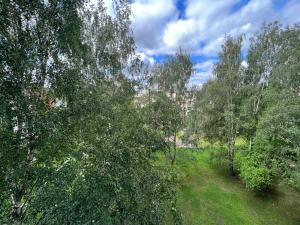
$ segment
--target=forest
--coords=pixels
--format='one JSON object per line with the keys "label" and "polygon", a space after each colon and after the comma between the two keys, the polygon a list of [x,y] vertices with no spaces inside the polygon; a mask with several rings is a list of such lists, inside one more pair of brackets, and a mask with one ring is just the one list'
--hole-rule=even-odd
{"label": "forest", "polygon": [[[297,225],[300,221],[300,24],[282,25],[278,22],[262,23],[259,31],[252,36],[224,34],[224,40],[212,71],[212,77],[202,85],[190,85],[191,78],[195,72],[195,64],[189,52],[181,48],[152,65],[145,63],[137,53],[137,47],[131,27],[132,14],[130,0],[113,0],[114,15],[109,14],[103,1],[99,0],[93,7],[88,0],[0,0],[0,225],[51,225],[96,224],[103,225],[226,224],[231,225],[250,224],[283,224]],[[249,45],[247,55],[242,54],[245,44]]]}

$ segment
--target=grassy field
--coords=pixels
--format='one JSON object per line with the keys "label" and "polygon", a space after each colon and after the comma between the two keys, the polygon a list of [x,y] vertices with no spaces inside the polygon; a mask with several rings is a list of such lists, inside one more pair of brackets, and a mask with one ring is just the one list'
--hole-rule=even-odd
{"label": "grassy field", "polygon": [[300,193],[289,189],[285,187],[279,187],[272,193],[259,196],[248,190],[245,187],[237,178],[233,178],[224,173],[223,174],[210,165],[209,155],[209,151],[201,151],[182,149],[179,150],[175,168],[179,175],[180,184],[178,196],[178,203],[186,225],[198,225],[202,224],[209,225],[285,225],[293,225],[300,224]]}

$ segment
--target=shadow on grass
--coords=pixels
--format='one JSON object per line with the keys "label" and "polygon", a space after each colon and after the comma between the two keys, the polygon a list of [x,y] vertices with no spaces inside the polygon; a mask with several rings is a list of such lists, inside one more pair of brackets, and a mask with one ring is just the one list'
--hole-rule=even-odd
{"label": "shadow on grass", "polygon": [[300,224],[300,193],[292,190],[288,190],[287,187],[276,185],[264,192],[256,193],[247,189],[238,176],[230,176],[229,170],[226,166],[213,164],[210,158],[209,150],[179,149],[175,169],[183,175],[180,183],[180,205],[183,213],[186,219],[189,224],[247,224],[251,225],[256,224],[274,224],[283,225],[287,224],[294,225]]}

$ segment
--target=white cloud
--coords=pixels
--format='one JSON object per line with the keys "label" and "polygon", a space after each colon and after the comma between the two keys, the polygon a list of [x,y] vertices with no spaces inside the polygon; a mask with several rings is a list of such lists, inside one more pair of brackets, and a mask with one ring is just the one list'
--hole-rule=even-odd
{"label": "white cloud", "polygon": [[179,14],[176,5],[175,0],[137,0],[132,5],[134,15],[133,22],[133,28],[138,47],[142,50],[150,54],[167,54],[172,53],[180,47],[191,52],[193,54],[215,55],[219,50],[225,33],[233,35],[233,36],[244,33],[249,37],[255,33],[261,26],[263,22],[269,22],[277,20],[285,24],[299,21],[300,0],[290,0],[282,10],[278,11],[274,9],[272,0],[252,0],[235,11],[233,9],[242,0],[187,0],[186,4],[185,19],[178,19]]}
{"label": "white cloud", "polygon": [[197,85],[202,84],[206,82],[212,78],[212,73],[210,72],[197,72],[196,74],[191,77],[190,82],[191,85]]}
{"label": "white cloud", "polygon": [[213,67],[216,62],[216,60],[212,60],[210,59],[208,60],[203,62],[197,63],[195,64],[194,69],[204,71],[211,71]]}
{"label": "white cloud", "polygon": [[190,82],[192,83],[190,84],[195,84],[204,83],[208,80],[212,78],[214,64],[216,63],[216,60],[208,59],[208,60],[198,63],[195,64],[194,68],[196,72],[191,78]]}
{"label": "white cloud", "polygon": [[137,53],[137,55],[140,59],[141,60],[145,63],[151,65],[151,66],[154,65],[155,61],[155,59],[153,57],[149,56],[146,54],[142,52],[138,52],[140,53]]}
{"label": "white cloud", "polygon": [[286,6],[285,6],[283,11],[281,15],[279,15],[280,19],[280,21],[287,25],[288,24],[292,24],[298,22],[300,22],[300,1],[298,0],[293,0],[289,2],[288,2]]}
{"label": "white cloud", "polygon": [[[199,53],[207,55],[216,55],[220,49],[225,33],[235,36],[244,33],[250,36],[253,32],[257,31],[263,21],[264,22],[270,15],[272,18],[272,2],[269,0],[253,0],[236,12],[232,12],[233,7],[239,2],[236,0],[226,0],[221,2],[219,1],[210,2],[206,1],[208,7],[203,14],[199,12],[200,17],[196,15],[192,19],[197,20],[196,24],[202,24],[198,29],[198,46],[194,45],[194,49],[197,49]],[[192,8],[197,9],[197,3],[195,0],[191,0],[190,3]],[[198,1],[200,6],[203,6],[203,1]],[[204,44],[201,49],[199,43]],[[191,15],[195,14],[190,13]]]}
{"label": "white cloud", "polygon": [[198,43],[196,39],[192,37],[196,34],[196,27],[195,20],[189,19],[187,20],[179,20],[173,21],[167,25],[165,30],[164,33],[163,40],[165,45],[172,50],[176,50],[180,47],[182,47],[188,50],[195,46]]}
{"label": "white cloud", "polygon": [[209,0],[200,0],[202,1],[196,0],[187,0],[186,16],[190,18],[200,18],[205,20],[209,23],[211,19],[218,19],[218,17],[223,17],[223,16],[228,14],[232,6],[234,6],[240,0],[213,0],[215,1]]}
{"label": "white cloud", "polygon": [[[187,51],[193,55],[205,57],[216,57],[221,48],[225,34],[229,34],[233,36],[245,34],[245,38],[242,52],[246,52],[249,45],[249,39],[254,33],[258,31],[264,22],[268,23],[276,20],[285,25],[300,22],[300,0],[287,0],[287,2],[283,7],[275,8],[277,0],[250,0],[246,4],[242,4],[242,0],[185,0],[186,6],[185,12],[181,12],[184,16],[179,18],[179,11],[176,7],[176,0],[134,0],[132,4],[133,18],[132,26],[134,35],[139,52],[143,53],[146,61],[154,55],[167,54],[171,54],[180,48]],[[193,76],[192,81],[199,82],[206,80],[211,76],[211,61],[198,64],[195,66],[197,73]]]}
{"label": "white cloud", "polygon": [[163,32],[168,23],[173,20],[176,20],[178,16],[178,11],[177,11],[175,2],[172,0],[163,0],[165,1],[157,0],[136,0],[132,5],[132,11],[133,15],[132,20],[132,26],[135,39],[137,45],[139,49],[149,54],[153,54],[157,52],[163,52],[162,48],[165,48],[163,44]]}
{"label": "white cloud", "polygon": [[199,54],[201,54],[211,56],[217,55],[220,50],[221,50],[221,46],[224,40],[224,35],[221,35],[221,36],[217,38],[207,42],[204,46],[204,47],[198,50]]}
{"label": "white cloud", "polygon": [[247,60],[246,62],[244,59],[241,63],[241,65],[245,68],[249,67],[248,66]]}

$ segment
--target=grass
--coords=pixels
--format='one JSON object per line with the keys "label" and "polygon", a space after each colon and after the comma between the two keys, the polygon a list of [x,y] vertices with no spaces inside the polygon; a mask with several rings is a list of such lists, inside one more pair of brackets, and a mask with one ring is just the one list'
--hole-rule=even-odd
{"label": "grass", "polygon": [[[258,196],[258,195],[246,189],[239,179],[231,177],[226,174],[219,171],[210,164],[209,155],[209,151],[202,151],[183,149],[179,149],[175,169],[179,175],[178,205],[183,215],[184,223],[188,225],[198,225],[202,224],[209,225],[293,225],[300,224],[300,193],[287,187],[279,186],[275,192]],[[160,157],[160,163],[167,165],[167,162],[163,162],[163,157]]]}

